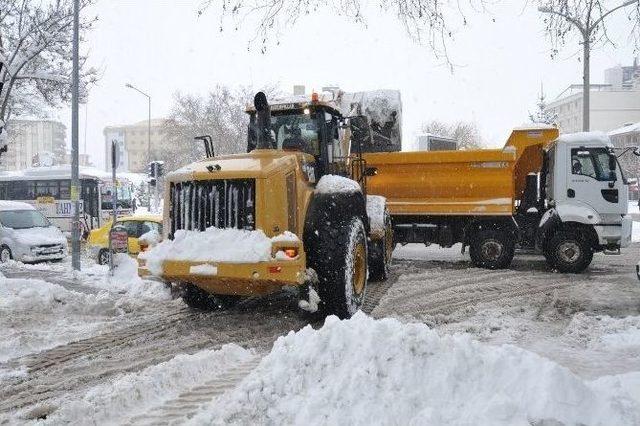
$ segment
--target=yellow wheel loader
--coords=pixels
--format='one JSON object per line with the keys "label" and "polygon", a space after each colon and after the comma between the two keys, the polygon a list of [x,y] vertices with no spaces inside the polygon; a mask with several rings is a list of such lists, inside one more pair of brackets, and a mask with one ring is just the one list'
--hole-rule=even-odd
{"label": "yellow wheel loader", "polygon": [[301,296],[301,306],[313,311],[317,303],[324,313],[346,318],[354,314],[364,301],[368,279],[383,280],[387,277],[393,243],[391,220],[382,197],[367,197],[367,168],[361,154],[360,145],[373,143],[376,128],[399,131],[398,111],[386,112],[392,123],[373,122],[365,115],[350,115],[350,111],[361,111],[361,102],[336,92],[288,99],[270,105],[261,91],[247,111],[250,117],[247,153],[214,157],[212,138],[204,137],[207,158],[181,168],[167,176],[164,201],[165,242],[152,250],[142,262],[143,273],[149,271],[183,288],[185,303],[196,308],[213,308],[229,306],[244,296],[269,294],[291,286],[297,288]]}

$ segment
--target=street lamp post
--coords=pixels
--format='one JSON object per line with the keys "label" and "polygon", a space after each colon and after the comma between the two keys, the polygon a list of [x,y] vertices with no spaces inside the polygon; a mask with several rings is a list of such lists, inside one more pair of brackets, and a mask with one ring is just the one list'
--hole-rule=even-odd
{"label": "street lamp post", "polygon": [[[125,87],[132,89],[138,92],[144,96],[148,98],[148,128],[147,159],[146,163],[149,164],[151,161],[151,99],[150,95],[146,93],[129,83],[125,83]],[[156,186],[154,190],[154,201],[157,196],[157,181]],[[149,207],[151,210],[151,200],[149,203]]]}
{"label": "street lamp post", "polygon": [[563,18],[578,28],[582,36],[583,52],[583,131],[590,131],[590,58],[591,42],[593,33],[606,17],[617,10],[638,2],[638,0],[629,0],[603,14],[593,22],[590,21],[591,14],[589,13],[585,22],[580,21],[580,17],[573,16],[567,12],[558,11],[548,7],[539,7],[538,11],[542,13],[554,14]]}

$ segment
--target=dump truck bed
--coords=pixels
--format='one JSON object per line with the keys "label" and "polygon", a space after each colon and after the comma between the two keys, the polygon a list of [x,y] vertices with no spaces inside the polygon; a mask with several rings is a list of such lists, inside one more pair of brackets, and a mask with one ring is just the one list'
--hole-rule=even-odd
{"label": "dump truck bed", "polygon": [[543,148],[557,138],[558,132],[556,128],[514,130],[503,149],[492,149],[457,151],[372,153],[364,155],[368,167],[377,168],[377,174],[367,179],[368,193],[386,196],[391,216],[404,215],[429,216],[444,215],[468,216],[485,215],[512,215],[524,191],[527,174],[539,172],[542,166]]}

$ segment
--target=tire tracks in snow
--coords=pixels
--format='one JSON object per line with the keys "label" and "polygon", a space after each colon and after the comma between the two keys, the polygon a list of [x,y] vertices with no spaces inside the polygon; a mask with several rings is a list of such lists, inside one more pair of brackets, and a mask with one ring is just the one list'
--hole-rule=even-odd
{"label": "tire tracks in snow", "polygon": [[260,351],[268,351],[275,339],[291,330],[297,330],[308,323],[290,306],[295,304],[291,297],[279,297],[250,299],[233,309],[219,312],[198,312],[184,308],[161,314],[119,330],[75,342],[12,361],[4,365],[14,368],[24,365],[28,374],[26,378],[14,378],[0,389],[0,417],[29,418],[47,415],[52,412],[65,400],[80,397],[85,390],[119,374],[134,372],[168,360],[181,353],[193,353],[205,349],[216,349],[227,343],[234,343],[247,348],[256,348]]}

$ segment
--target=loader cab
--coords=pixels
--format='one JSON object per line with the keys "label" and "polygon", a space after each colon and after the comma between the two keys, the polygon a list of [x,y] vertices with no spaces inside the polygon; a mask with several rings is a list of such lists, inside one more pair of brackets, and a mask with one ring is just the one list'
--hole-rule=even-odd
{"label": "loader cab", "polygon": [[[315,174],[318,178],[327,173],[335,173],[346,170],[345,162],[350,150],[349,136],[346,132],[347,128],[339,111],[327,105],[299,103],[295,104],[271,105],[270,127],[266,133],[269,140],[268,146],[272,149],[294,152],[301,152],[312,155],[315,160]],[[258,118],[255,110],[249,109],[250,121],[249,119],[247,153],[257,148]]]}

